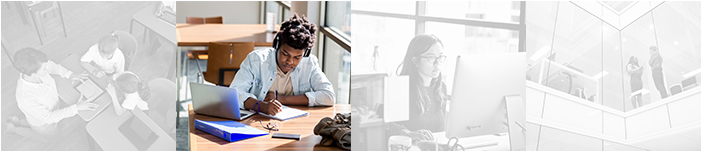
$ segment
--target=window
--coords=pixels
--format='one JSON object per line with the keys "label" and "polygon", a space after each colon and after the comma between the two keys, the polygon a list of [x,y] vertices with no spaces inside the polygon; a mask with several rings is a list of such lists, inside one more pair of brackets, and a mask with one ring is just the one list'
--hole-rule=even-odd
{"label": "window", "polygon": [[518,20],[514,20],[513,18],[519,18],[520,14],[520,2],[500,1],[455,1],[451,2],[439,1],[433,1],[431,2],[426,2],[426,16],[440,17],[460,19],[470,19],[488,21],[510,23],[519,23]]}
{"label": "window", "polygon": [[320,24],[319,41],[320,57],[322,65],[322,68],[327,77],[334,87],[334,89],[336,96],[336,104],[349,104],[350,90],[351,53],[350,45],[351,25],[351,16],[350,12],[351,6],[351,1],[332,1],[328,2],[322,2],[324,17]]}
{"label": "window", "polygon": [[268,13],[272,13],[276,15],[276,19],[275,19],[277,24],[281,24],[283,21],[287,20],[290,16],[290,1],[266,1],[264,2],[263,2],[265,6],[265,11],[266,13],[262,14],[263,18],[263,23],[265,23],[267,13]]}
{"label": "window", "polygon": [[352,9],[352,10],[357,11],[362,11],[375,12],[395,14],[401,14],[410,15],[415,13],[416,3],[417,2],[405,1],[355,1],[357,2],[353,2]]}
{"label": "window", "polygon": [[350,9],[351,11],[350,5],[351,7],[350,2],[346,1],[329,1],[331,2],[326,2],[326,14],[327,16],[325,21],[326,25],[327,26],[335,28],[339,30],[343,33],[349,36],[351,35],[351,24]]}
{"label": "window", "polygon": [[521,22],[521,6],[523,2],[464,2],[454,1],[452,2],[354,2],[351,9],[353,24],[353,40],[356,51],[352,58],[354,64],[351,70],[353,74],[380,73],[387,73],[391,75],[397,75],[397,70],[404,58],[409,43],[414,36],[421,34],[432,34],[438,37],[444,44],[444,53],[449,57],[442,67],[443,76],[449,92],[451,92],[455,57],[461,54],[522,52],[526,49],[520,49],[525,43],[519,40],[526,27]]}
{"label": "window", "polygon": [[[698,50],[699,46],[692,41],[701,38],[701,31],[695,25],[699,24],[698,2],[668,2],[660,3],[644,2],[630,3],[631,9],[650,8],[651,11],[637,14],[633,11],[617,12],[621,20],[628,18],[630,22],[618,27],[618,22],[612,22],[598,15],[597,11],[602,12],[607,3],[551,2],[528,2],[529,17],[527,21],[529,69],[527,75],[529,80],[583,99],[621,111],[626,112],[689,90],[696,87],[692,84],[685,84],[685,80],[693,81],[701,72],[701,54]],[[660,72],[653,72],[650,61],[655,58],[649,50],[653,47],[657,48],[663,61]],[[643,70],[634,70],[636,65]]]}

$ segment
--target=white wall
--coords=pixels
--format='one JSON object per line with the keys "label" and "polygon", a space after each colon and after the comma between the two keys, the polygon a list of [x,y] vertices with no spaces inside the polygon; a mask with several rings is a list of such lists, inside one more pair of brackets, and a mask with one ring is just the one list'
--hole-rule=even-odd
{"label": "white wall", "polygon": [[257,1],[238,1],[234,2],[224,1],[177,1],[177,18],[176,23],[186,23],[186,16],[201,17],[206,17],[223,16],[223,24],[258,24],[259,22],[260,7],[261,3]]}

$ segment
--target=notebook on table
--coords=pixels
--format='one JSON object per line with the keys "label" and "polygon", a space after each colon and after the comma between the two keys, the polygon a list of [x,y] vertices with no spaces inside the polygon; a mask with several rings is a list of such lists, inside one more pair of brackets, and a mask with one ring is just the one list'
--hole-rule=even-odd
{"label": "notebook on table", "polygon": [[293,108],[288,107],[283,105],[281,109],[282,109],[282,111],[273,116],[260,112],[258,114],[266,116],[280,121],[284,121],[308,115],[308,112],[301,110]]}

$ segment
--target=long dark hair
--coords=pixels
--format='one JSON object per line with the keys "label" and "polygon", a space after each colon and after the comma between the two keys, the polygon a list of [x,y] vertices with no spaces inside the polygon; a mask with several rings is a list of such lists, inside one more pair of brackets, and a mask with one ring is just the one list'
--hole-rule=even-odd
{"label": "long dark hair", "polygon": [[[403,61],[397,69],[402,68],[400,75],[408,75],[410,79],[410,99],[414,100],[422,97],[419,93],[419,89],[422,85],[418,67],[413,60],[429,50],[433,45],[438,44],[443,45],[442,41],[433,35],[422,34],[414,37],[411,41],[407,49],[407,51]],[[442,73],[436,78],[432,78],[430,81],[430,87],[432,91],[429,97],[433,97],[437,96],[441,100],[445,100],[447,97],[447,91],[444,84],[442,80]],[[422,109],[421,114],[424,110],[426,109]]]}
{"label": "long dark hair", "polygon": [[426,52],[435,44],[440,44],[442,47],[442,41],[433,35],[422,34],[418,35],[412,39],[407,49],[407,51],[403,61],[399,68],[402,68],[400,75],[407,75],[411,76],[415,75],[418,76],[417,65],[414,63],[413,58],[418,57],[422,54]]}

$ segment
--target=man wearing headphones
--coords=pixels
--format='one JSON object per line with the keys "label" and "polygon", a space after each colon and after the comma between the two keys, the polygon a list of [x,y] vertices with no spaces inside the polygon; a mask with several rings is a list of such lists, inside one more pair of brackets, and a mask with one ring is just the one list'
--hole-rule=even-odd
{"label": "man wearing headphones", "polygon": [[245,108],[274,115],[281,111],[281,105],[331,106],[333,105],[335,98],[333,87],[322,71],[318,63],[318,59],[314,55],[310,55],[310,50],[314,45],[315,39],[316,25],[308,21],[306,17],[295,14],[281,25],[280,31],[277,33],[273,42],[273,49],[267,49],[254,51],[247,55],[231,84],[230,87],[238,90],[239,106]]}

